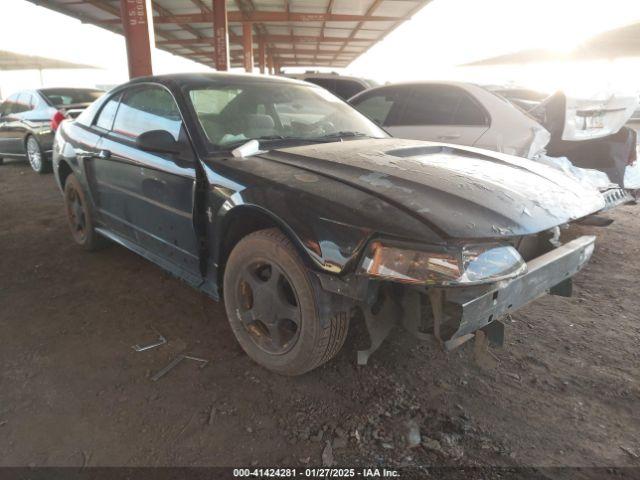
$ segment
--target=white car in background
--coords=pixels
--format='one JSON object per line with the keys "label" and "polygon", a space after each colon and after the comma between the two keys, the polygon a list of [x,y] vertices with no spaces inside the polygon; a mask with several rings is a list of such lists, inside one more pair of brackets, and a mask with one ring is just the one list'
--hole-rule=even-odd
{"label": "white car in background", "polygon": [[640,189],[640,183],[632,180],[625,186],[626,169],[638,169],[636,158],[636,133],[624,127],[639,102],[635,96],[612,96],[590,99],[576,99],[556,94],[533,105],[529,113],[502,96],[478,85],[462,82],[418,82],[387,85],[362,92],[349,100],[355,108],[384,128],[394,137],[442,142],[476,147],[523,157],[548,164],[598,189],[604,194],[609,206],[632,200],[630,190]]}

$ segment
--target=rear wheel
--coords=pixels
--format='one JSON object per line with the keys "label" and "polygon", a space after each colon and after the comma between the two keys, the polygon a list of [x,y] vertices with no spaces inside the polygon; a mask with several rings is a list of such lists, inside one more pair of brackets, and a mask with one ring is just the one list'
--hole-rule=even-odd
{"label": "rear wheel", "polygon": [[64,189],[64,198],[67,217],[68,222],[74,241],[85,249],[90,251],[95,250],[104,245],[104,239],[95,231],[93,217],[81,185],[75,176],[72,174],[66,178]]}
{"label": "rear wheel", "polygon": [[52,168],[51,162],[46,158],[38,142],[34,136],[31,135],[27,137],[25,145],[27,156],[29,163],[35,172],[42,174],[51,172]]}
{"label": "rear wheel", "polygon": [[323,321],[318,315],[317,301],[322,302],[328,294],[313,282],[309,272],[289,239],[279,229],[268,229],[253,233],[242,239],[232,251],[227,263],[224,276],[224,299],[228,318],[237,340],[248,355],[259,364],[277,373],[288,375],[298,375],[313,369],[334,357],[342,346],[346,337],[349,318],[349,310],[333,312]]}

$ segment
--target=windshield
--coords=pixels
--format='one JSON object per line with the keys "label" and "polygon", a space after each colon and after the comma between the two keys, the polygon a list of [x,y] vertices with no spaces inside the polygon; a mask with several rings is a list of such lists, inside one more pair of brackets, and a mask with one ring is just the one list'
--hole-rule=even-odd
{"label": "windshield", "polygon": [[104,92],[100,90],[90,89],[81,89],[62,88],[58,89],[44,89],[40,90],[41,94],[53,105],[57,107],[69,105],[91,103],[96,100],[104,94]]}
{"label": "windshield", "polygon": [[271,141],[322,141],[337,140],[348,137],[364,137],[383,138],[388,136],[385,132],[353,108],[323,89],[309,86],[281,83],[256,82],[231,85],[212,84],[188,90],[189,96],[210,149],[215,150],[227,149],[254,138],[263,145]]}

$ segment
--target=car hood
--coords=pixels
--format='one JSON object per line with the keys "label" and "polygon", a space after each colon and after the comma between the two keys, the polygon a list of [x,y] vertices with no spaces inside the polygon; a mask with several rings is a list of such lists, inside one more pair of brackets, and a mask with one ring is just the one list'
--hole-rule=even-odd
{"label": "car hood", "polygon": [[427,142],[389,138],[356,140],[278,149],[260,154],[261,158],[287,164],[331,178],[380,198],[424,222],[445,237],[467,239],[517,236],[539,232],[591,214],[604,208],[604,199],[597,191],[585,188],[565,175],[547,166],[513,156],[473,148]]}

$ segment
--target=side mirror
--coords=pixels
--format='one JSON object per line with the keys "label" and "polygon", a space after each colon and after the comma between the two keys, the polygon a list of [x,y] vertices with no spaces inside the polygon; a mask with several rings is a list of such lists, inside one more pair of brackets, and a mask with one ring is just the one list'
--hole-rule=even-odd
{"label": "side mirror", "polygon": [[136,140],[137,147],[144,151],[160,153],[179,153],[183,150],[181,144],[177,141],[174,138],[168,131],[162,130],[154,130],[145,132],[138,136]]}

